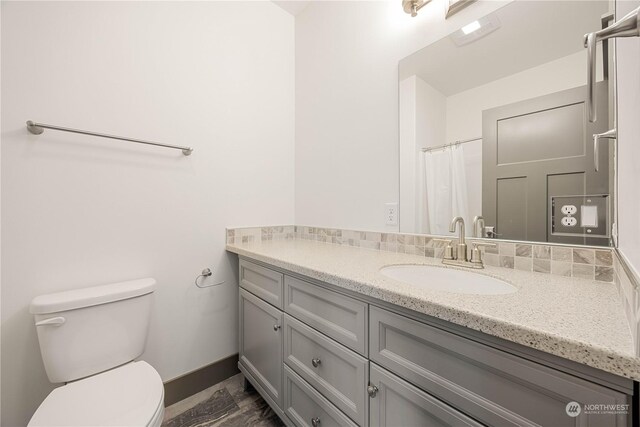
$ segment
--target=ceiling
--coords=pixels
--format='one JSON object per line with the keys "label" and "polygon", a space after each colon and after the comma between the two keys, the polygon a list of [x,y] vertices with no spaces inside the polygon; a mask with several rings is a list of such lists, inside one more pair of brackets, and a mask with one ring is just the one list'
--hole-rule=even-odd
{"label": "ceiling", "polygon": [[413,75],[417,75],[446,96],[461,92],[525,70],[584,50],[583,35],[601,28],[601,18],[609,9],[609,1],[516,1],[492,13],[500,22],[500,28],[484,37],[461,47],[456,46],[450,37],[446,37],[418,51],[400,62],[399,75],[401,80]]}
{"label": "ceiling", "polygon": [[300,0],[300,1],[295,0],[283,1],[279,1],[271,0],[280,7],[294,16],[296,16],[304,10],[312,1],[304,1]]}

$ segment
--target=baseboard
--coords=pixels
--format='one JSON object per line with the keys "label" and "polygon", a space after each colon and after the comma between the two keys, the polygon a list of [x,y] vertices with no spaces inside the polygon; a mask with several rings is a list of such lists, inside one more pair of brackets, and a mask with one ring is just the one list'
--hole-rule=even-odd
{"label": "baseboard", "polygon": [[216,384],[240,372],[237,366],[238,362],[238,354],[236,354],[200,368],[164,383],[165,394],[164,401],[165,407],[169,406]]}

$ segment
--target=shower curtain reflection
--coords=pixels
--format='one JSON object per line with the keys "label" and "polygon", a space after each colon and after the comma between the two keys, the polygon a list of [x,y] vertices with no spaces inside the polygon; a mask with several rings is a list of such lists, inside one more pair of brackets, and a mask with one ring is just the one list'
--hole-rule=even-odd
{"label": "shower curtain reflection", "polygon": [[464,148],[460,145],[452,145],[440,150],[426,151],[421,155],[422,182],[420,206],[420,231],[424,233],[442,235],[449,234],[449,226],[452,218],[456,216],[464,217],[465,223],[470,224],[472,220],[469,214],[467,180],[465,163]]}

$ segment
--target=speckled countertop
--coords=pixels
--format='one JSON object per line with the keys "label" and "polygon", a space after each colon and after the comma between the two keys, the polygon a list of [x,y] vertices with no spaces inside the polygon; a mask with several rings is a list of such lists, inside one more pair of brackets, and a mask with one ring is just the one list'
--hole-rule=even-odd
{"label": "speckled countertop", "polygon": [[428,290],[383,276],[379,271],[382,267],[397,264],[442,265],[440,260],[412,255],[335,245],[305,240],[276,240],[272,241],[228,244],[227,250],[242,256],[260,261],[346,289],[549,353],[631,379],[640,380],[640,358],[635,353],[631,334],[616,286],[612,284],[487,266],[481,273],[509,282],[520,289],[516,293],[500,295],[470,295]]}

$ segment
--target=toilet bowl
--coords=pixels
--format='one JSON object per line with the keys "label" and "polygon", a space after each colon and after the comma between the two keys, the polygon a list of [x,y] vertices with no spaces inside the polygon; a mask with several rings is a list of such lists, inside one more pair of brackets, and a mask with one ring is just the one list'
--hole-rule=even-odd
{"label": "toilet bowl", "polygon": [[160,427],[164,414],[164,388],[159,374],[145,361],[130,363],[103,373],[67,384],[52,391],[39,407],[29,422],[28,427],[51,427],[55,426],[78,427],[98,426],[125,427]]}
{"label": "toilet bowl", "polygon": [[47,375],[51,382],[65,384],[53,390],[36,410],[27,426],[59,427],[160,427],[164,414],[164,387],[158,372],[145,361],[135,361],[143,352],[147,335],[155,283],[154,279],[147,278],[126,282],[80,289],[35,297],[31,304],[30,311],[34,316],[42,357]]}

